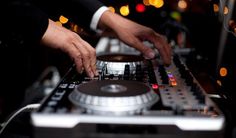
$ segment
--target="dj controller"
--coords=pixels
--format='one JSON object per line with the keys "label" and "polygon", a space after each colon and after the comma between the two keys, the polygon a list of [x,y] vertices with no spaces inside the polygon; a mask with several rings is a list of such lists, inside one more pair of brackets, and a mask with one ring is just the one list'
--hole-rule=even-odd
{"label": "dj controller", "polygon": [[[147,138],[154,137],[162,137],[166,138],[173,137],[221,137],[224,130],[225,119],[223,114],[214,102],[210,99],[205,91],[184,63],[178,54],[173,53],[172,60],[172,64],[168,66],[163,65],[160,57],[150,60],[143,58],[138,51],[129,47],[118,40],[110,38],[102,38],[99,42],[96,48],[97,52],[97,67],[99,75],[93,78],[89,78],[85,73],[80,74],[76,72],[74,65],[71,67],[51,94],[43,100],[39,109],[31,114],[32,123],[34,127],[34,138],[50,138],[54,137],[61,138],[95,138],[125,137],[129,138],[138,137],[143,137]],[[151,47],[150,43],[145,44]]]}

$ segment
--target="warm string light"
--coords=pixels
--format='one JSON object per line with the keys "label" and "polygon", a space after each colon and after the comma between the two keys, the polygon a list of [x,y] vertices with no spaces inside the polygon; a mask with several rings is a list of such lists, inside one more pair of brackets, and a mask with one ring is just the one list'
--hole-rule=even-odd
{"label": "warm string light", "polygon": [[232,30],[236,35],[236,22],[234,20],[230,20],[229,22],[229,26],[230,30]]}
{"label": "warm string light", "polygon": [[179,21],[180,23],[181,19],[181,14],[179,12],[175,11],[174,11],[170,13],[170,16],[177,21]]}
{"label": "warm string light", "polygon": [[112,6],[110,6],[108,7],[111,12],[115,13],[115,8]]}
{"label": "warm string light", "polygon": [[224,15],[227,15],[229,12],[228,6],[227,8],[225,5],[224,10]]}
{"label": "warm string light", "polygon": [[188,5],[186,1],[184,0],[179,0],[178,3],[178,8],[183,11],[186,10]]}
{"label": "warm string light", "polygon": [[164,3],[164,0],[143,0],[143,4],[146,6],[153,6],[157,8],[159,8],[163,7]]}
{"label": "warm string light", "polygon": [[150,5],[149,0],[143,0],[143,4],[146,6],[149,6]]}
{"label": "warm string light", "polygon": [[159,8],[163,7],[164,4],[164,0],[149,0],[149,4],[157,8]]}
{"label": "warm string light", "polygon": [[62,26],[62,23],[60,21],[56,21],[55,23],[60,26]]}
{"label": "warm string light", "polygon": [[129,7],[128,5],[124,5],[126,6],[121,6],[120,11],[121,15],[126,16],[128,16],[130,12]]}
{"label": "warm string light", "polygon": [[221,67],[220,69],[220,73],[219,71],[221,77],[223,77],[227,76],[228,72],[227,68],[223,67]]}
{"label": "warm string light", "polygon": [[65,24],[69,21],[69,19],[62,15],[59,17],[59,19],[60,23]]}
{"label": "warm string light", "polygon": [[219,11],[219,6],[217,4],[213,4],[213,9],[215,13],[218,13]]}
{"label": "warm string light", "polygon": [[140,13],[144,12],[146,10],[145,5],[141,4],[137,4],[136,7],[136,11]]}

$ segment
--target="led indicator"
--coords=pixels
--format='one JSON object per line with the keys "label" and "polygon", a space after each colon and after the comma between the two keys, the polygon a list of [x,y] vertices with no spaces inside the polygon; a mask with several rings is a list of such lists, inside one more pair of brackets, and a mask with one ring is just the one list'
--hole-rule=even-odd
{"label": "led indicator", "polygon": [[171,71],[166,71],[168,76],[169,82],[170,85],[173,86],[177,86],[177,82],[175,77],[174,76]]}
{"label": "led indicator", "polygon": [[177,86],[177,82],[176,81],[172,81],[171,84],[171,86]]}
{"label": "led indicator", "polygon": [[156,90],[157,88],[158,90],[158,84],[152,84],[152,88]]}

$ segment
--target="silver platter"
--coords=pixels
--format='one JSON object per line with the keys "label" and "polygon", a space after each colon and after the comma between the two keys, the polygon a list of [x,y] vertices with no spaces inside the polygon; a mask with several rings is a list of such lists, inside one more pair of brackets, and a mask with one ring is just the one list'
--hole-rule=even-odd
{"label": "silver platter", "polygon": [[86,83],[81,84],[76,87],[69,96],[70,101],[75,105],[86,110],[88,113],[97,114],[101,114],[110,115],[108,114],[117,115],[123,115],[139,113],[144,110],[146,110],[159,100],[158,96],[150,87],[143,83],[134,81],[116,80],[104,80],[102,81],[93,81]]}
{"label": "silver platter", "polygon": [[136,66],[139,65],[143,65],[143,60],[144,60],[142,56],[136,55],[118,54],[105,54],[103,55],[97,56],[97,69],[100,70],[101,70],[105,67],[106,67],[107,73],[110,74],[124,74],[124,71],[125,65],[129,65],[131,74],[135,73]]}

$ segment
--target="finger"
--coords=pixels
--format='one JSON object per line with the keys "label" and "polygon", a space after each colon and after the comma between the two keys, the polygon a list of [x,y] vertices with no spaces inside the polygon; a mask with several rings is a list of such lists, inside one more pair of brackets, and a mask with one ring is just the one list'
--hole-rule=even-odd
{"label": "finger", "polygon": [[158,50],[160,54],[161,58],[162,57],[164,64],[165,64],[169,65],[171,62],[171,49],[168,43],[166,38],[163,36],[159,34],[155,33],[153,33],[151,37],[149,37],[151,42],[153,43]]}
{"label": "finger", "polygon": [[123,41],[129,45],[130,46],[138,50],[143,54],[145,58],[150,59],[154,58],[155,56],[155,55],[154,51],[150,48],[145,46],[140,40],[135,37],[131,35],[130,36],[123,39]]}
{"label": "finger", "polygon": [[85,69],[86,73],[89,77],[94,77],[94,74],[91,67],[92,67],[91,64],[91,58],[92,58],[89,51],[86,47],[85,44],[84,46],[82,42],[83,40],[79,38],[75,41],[75,45],[76,47],[80,52],[82,57],[82,61],[84,69]]}
{"label": "finger", "polygon": [[91,56],[90,60],[90,64],[92,71],[94,75],[98,75],[96,68],[96,52],[94,48],[88,43],[85,41],[81,42],[83,43],[85,47],[90,53],[90,58]]}
{"label": "finger", "polygon": [[82,57],[80,51],[78,51],[78,49],[74,46],[76,45],[71,45],[64,47],[67,48],[63,50],[68,53],[73,60],[76,66],[76,70],[80,73],[82,73],[84,69],[83,70]]}

